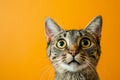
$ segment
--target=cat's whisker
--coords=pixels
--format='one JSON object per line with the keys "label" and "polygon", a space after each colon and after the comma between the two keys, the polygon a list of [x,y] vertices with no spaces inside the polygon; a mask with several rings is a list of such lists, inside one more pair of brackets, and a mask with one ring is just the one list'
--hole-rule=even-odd
{"label": "cat's whisker", "polygon": [[41,64],[40,66],[41,70],[49,66],[48,64],[46,67],[46,64]]}
{"label": "cat's whisker", "polygon": [[94,66],[91,64],[87,58],[84,58],[85,61],[89,68],[93,71],[96,76],[97,76],[97,73]]}
{"label": "cat's whisker", "polygon": [[53,74],[52,75],[53,69],[52,67],[51,67],[48,74],[50,74],[48,76],[48,80],[51,80],[51,78]]}
{"label": "cat's whisker", "polygon": [[50,75],[51,70],[50,69],[48,76],[47,75],[48,79],[50,79],[51,73]]}
{"label": "cat's whisker", "polygon": [[93,63],[92,65],[86,56],[85,59],[89,64],[90,64],[92,68],[96,71],[94,65],[93,67]]}
{"label": "cat's whisker", "polygon": [[45,75],[49,69],[48,67],[47,69],[45,69],[43,73],[40,77],[40,80],[44,80],[43,79]]}
{"label": "cat's whisker", "polygon": [[49,72],[48,80],[51,80],[51,74],[52,76],[51,71],[51,69]]}
{"label": "cat's whisker", "polygon": [[51,71],[51,67],[49,67],[51,66],[47,67],[47,69],[45,69],[42,75],[41,74],[40,80],[45,80],[43,79],[47,72],[49,72],[50,69]]}
{"label": "cat's whisker", "polygon": [[53,77],[53,73],[54,75],[53,70],[54,69],[51,69],[49,75],[50,73],[50,77],[49,80],[54,80],[52,79]]}
{"label": "cat's whisker", "polygon": [[[49,78],[51,74],[50,75],[51,68],[50,66],[50,68],[46,70],[47,71],[43,73],[43,79],[40,80],[48,79],[49,80]],[[49,77],[44,77],[47,76]]]}
{"label": "cat's whisker", "polygon": [[56,59],[54,62],[64,61],[63,60],[65,59],[61,58]]}
{"label": "cat's whisker", "polygon": [[46,65],[48,66],[45,65],[43,66],[41,66],[41,70],[45,70],[45,69],[50,67],[50,65]]}

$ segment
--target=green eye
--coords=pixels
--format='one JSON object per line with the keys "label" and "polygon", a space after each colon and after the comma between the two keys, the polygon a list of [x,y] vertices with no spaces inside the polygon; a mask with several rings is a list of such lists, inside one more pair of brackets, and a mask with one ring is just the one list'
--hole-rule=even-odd
{"label": "green eye", "polygon": [[89,39],[85,38],[81,40],[81,43],[80,43],[83,48],[85,48],[90,47],[91,43],[91,41]]}
{"label": "green eye", "polygon": [[59,40],[56,45],[58,48],[62,49],[66,47],[66,41],[62,39],[63,40]]}

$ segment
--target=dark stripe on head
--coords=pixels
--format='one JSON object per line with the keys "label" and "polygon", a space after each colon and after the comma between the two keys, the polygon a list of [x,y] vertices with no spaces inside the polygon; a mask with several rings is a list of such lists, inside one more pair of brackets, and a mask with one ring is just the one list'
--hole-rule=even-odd
{"label": "dark stripe on head", "polygon": [[66,37],[66,33],[62,34],[65,36],[63,37]]}
{"label": "dark stripe on head", "polygon": [[81,30],[79,31],[80,35],[80,36],[84,36],[85,35],[83,30]]}

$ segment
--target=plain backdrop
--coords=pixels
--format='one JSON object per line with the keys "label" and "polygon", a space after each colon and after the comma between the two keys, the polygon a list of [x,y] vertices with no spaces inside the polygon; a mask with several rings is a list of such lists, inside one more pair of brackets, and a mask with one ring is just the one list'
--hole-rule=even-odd
{"label": "plain backdrop", "polygon": [[120,1],[118,0],[0,0],[0,80],[53,80],[54,76],[54,69],[48,59],[46,51],[46,47],[47,45],[45,36],[44,31],[44,24],[45,18],[49,16],[50,17],[54,19],[57,23],[65,29],[81,29],[85,27],[89,22],[92,18],[98,15],[102,15],[103,19],[103,26],[102,31],[101,46],[102,52],[101,56],[97,69],[98,72],[101,80],[120,80]]}

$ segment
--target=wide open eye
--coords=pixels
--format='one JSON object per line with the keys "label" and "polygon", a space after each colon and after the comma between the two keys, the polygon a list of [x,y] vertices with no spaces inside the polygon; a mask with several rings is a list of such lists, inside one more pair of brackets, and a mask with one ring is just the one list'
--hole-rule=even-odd
{"label": "wide open eye", "polygon": [[80,43],[83,48],[85,48],[90,47],[91,43],[91,42],[88,38],[84,38],[80,41],[82,42]]}
{"label": "wide open eye", "polygon": [[66,41],[64,39],[60,39],[62,40],[59,40],[56,44],[57,47],[61,49],[65,48],[66,46]]}

